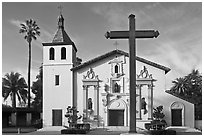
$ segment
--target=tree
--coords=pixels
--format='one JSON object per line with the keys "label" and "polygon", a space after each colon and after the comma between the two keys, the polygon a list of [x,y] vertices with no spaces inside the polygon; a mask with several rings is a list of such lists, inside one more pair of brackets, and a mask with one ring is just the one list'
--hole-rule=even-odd
{"label": "tree", "polygon": [[35,109],[36,108],[40,111],[42,111],[43,95],[43,80],[42,78],[43,74],[42,65],[39,70],[39,73],[36,77],[37,80],[34,82],[33,81],[32,89],[32,93],[36,95],[35,96],[33,103],[32,101],[32,105]]}
{"label": "tree", "polygon": [[5,76],[6,77],[2,78],[2,97],[4,98],[4,102],[9,96],[11,96],[12,102],[12,107],[15,108],[16,108],[16,95],[17,95],[19,102],[26,102],[27,98],[27,89],[26,91],[27,85],[24,78],[22,77],[21,76],[18,72],[14,73],[15,72],[11,72],[9,75],[9,73],[5,74]]}
{"label": "tree", "polygon": [[197,120],[201,120],[202,118],[202,77],[198,70],[192,70],[192,72],[186,76],[186,78],[188,81],[188,90],[186,91],[187,93],[187,97],[194,101],[195,103],[195,119]]}
{"label": "tree", "polygon": [[198,70],[192,70],[192,72],[185,77],[187,82],[188,88],[187,86],[186,94],[191,97],[197,97],[202,96],[202,77],[199,72]]}
{"label": "tree", "polygon": [[171,82],[175,85],[171,88],[171,91],[175,92],[173,93],[182,94],[180,95],[184,94],[184,93],[186,89],[186,80],[187,79],[183,78],[179,77],[181,78],[175,78],[177,79]]}
{"label": "tree", "polygon": [[181,97],[190,100],[195,103],[195,118],[198,119],[202,119],[202,77],[198,70],[193,69],[191,73],[181,78],[178,78],[172,82],[174,85],[171,89],[170,91],[178,95],[179,96],[183,96]]}
{"label": "tree", "polygon": [[68,123],[72,125],[77,124],[77,120],[82,118],[81,114],[79,117],[77,114],[79,111],[75,108],[77,107],[74,107],[68,106],[67,111],[65,115],[66,118],[68,118]]}
{"label": "tree", "polygon": [[154,113],[153,111],[153,116],[155,119],[156,120],[160,120],[161,121],[164,117],[165,116],[163,112],[162,113],[163,107],[164,106],[159,106],[155,108],[153,108]]}
{"label": "tree", "polygon": [[25,20],[27,21],[23,24],[24,23],[20,24],[21,26],[20,31],[19,29],[19,33],[23,33],[25,34],[24,39],[26,39],[28,43],[29,47],[29,54],[28,69],[28,107],[30,107],[30,79],[31,63],[31,45],[32,39],[36,40],[37,39],[36,35],[40,36],[40,31],[39,31],[40,29],[34,20],[30,19],[31,20]]}
{"label": "tree", "polygon": [[186,76],[178,78],[175,78],[177,79],[171,82],[175,85],[171,88],[171,91],[178,94],[179,95],[184,95],[186,97],[190,97],[190,98],[194,97],[198,97],[202,95],[202,76],[200,75],[198,70],[192,70],[192,72]]}

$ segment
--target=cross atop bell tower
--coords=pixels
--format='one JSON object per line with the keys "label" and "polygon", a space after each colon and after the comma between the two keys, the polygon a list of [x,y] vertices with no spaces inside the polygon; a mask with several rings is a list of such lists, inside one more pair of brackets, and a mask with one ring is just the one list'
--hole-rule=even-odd
{"label": "cross atop bell tower", "polygon": [[61,29],[59,28],[64,29],[64,19],[62,15],[62,9],[63,7],[61,5],[57,8],[60,9],[60,14],[58,18],[58,28]]}
{"label": "cross atop bell tower", "polygon": [[58,5],[58,9],[60,10],[60,16],[62,13],[62,9],[64,8],[60,5],[59,7]]}

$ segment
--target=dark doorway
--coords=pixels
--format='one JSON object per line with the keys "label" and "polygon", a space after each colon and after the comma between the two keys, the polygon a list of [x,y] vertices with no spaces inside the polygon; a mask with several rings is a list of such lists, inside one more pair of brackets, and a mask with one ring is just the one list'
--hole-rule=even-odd
{"label": "dark doorway", "polygon": [[17,126],[21,127],[26,126],[26,120],[27,122],[26,118],[27,116],[25,112],[17,112],[17,123],[16,121],[17,125]]}
{"label": "dark doorway", "polygon": [[52,110],[52,125],[55,126],[62,126],[62,110],[60,109],[56,109],[58,110]]}
{"label": "dark doorway", "polygon": [[171,110],[172,120],[172,126],[182,126],[182,109],[173,109]]}
{"label": "dark doorway", "polygon": [[124,110],[109,110],[109,126],[124,126]]}

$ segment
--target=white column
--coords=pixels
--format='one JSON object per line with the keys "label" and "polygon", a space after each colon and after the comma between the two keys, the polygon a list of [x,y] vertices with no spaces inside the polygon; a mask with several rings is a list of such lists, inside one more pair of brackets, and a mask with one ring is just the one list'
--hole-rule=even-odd
{"label": "white column", "polygon": [[99,85],[95,85],[97,86],[94,86],[94,92],[96,93],[95,96],[95,100],[96,98],[95,103],[97,104],[93,105],[97,107],[94,107],[96,113],[94,114],[97,115],[97,125],[99,128],[99,121],[100,123],[99,118]]}
{"label": "white column", "polygon": [[138,89],[139,87],[139,118],[142,119],[141,116],[141,89],[142,85],[139,85]]}
{"label": "white column", "polygon": [[83,113],[86,108],[86,87],[88,87],[83,85]]}
{"label": "white column", "polygon": [[26,113],[26,125],[29,126],[31,125],[32,115],[31,113]]}
{"label": "white column", "polygon": [[137,98],[137,103],[136,107],[139,107],[135,109],[138,110],[138,114],[137,118],[141,119],[141,85],[136,85],[136,91],[139,96]]}
{"label": "white column", "polygon": [[98,115],[97,114],[97,98],[98,100],[97,95],[97,86],[94,86],[94,101],[93,99],[94,103],[94,109],[93,107],[94,111],[94,116]]}
{"label": "white column", "polygon": [[152,85],[148,85],[148,119],[151,120],[152,120],[153,116],[153,85],[151,84]]}
{"label": "white column", "polygon": [[17,113],[15,112],[13,113],[11,113],[11,122],[12,126],[16,126],[17,117]]}
{"label": "white column", "polygon": [[88,118],[88,86],[87,85],[83,85],[83,112],[85,109],[86,119],[87,121]]}

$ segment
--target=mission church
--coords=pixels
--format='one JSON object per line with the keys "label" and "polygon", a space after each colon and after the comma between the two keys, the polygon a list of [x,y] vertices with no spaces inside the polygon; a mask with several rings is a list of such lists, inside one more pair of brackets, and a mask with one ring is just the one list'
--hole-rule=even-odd
{"label": "mission church", "polygon": [[[77,51],[77,47],[65,31],[64,26],[64,19],[61,12],[57,23],[57,30],[52,41],[53,42],[43,43],[43,126],[60,126],[67,125],[67,118],[64,117],[68,106],[75,106],[79,112],[78,114],[82,116],[81,121],[86,121],[95,126],[129,126],[129,81],[129,54],[124,51],[118,50],[109,51],[102,55],[84,62],[76,56]],[[136,105],[135,103],[136,111],[137,127],[141,127],[144,128],[144,123],[150,122],[153,118],[153,108],[162,105],[163,107],[163,112],[165,115],[164,119],[166,120],[168,126],[183,126],[194,127],[194,104],[173,95],[165,89],[165,78],[171,68],[169,68],[137,56],[135,57],[136,65],[136,99]]]}

